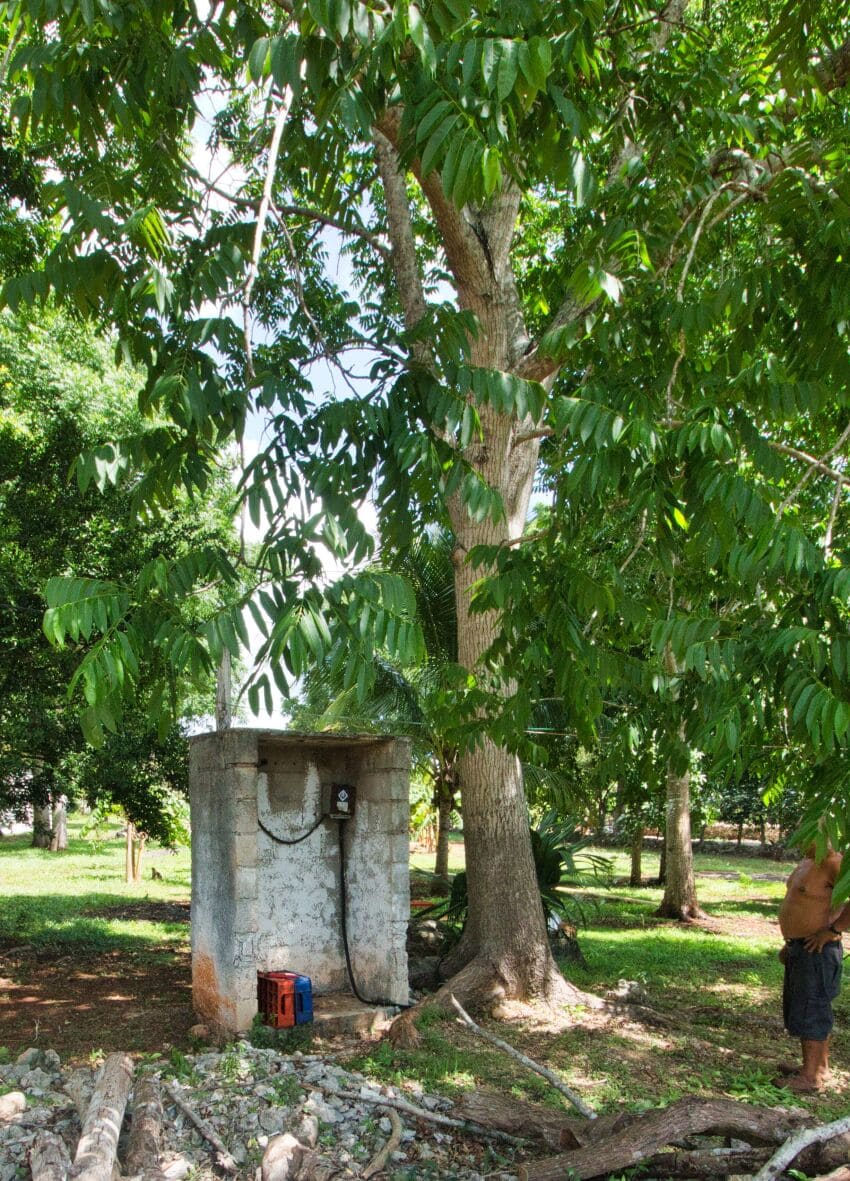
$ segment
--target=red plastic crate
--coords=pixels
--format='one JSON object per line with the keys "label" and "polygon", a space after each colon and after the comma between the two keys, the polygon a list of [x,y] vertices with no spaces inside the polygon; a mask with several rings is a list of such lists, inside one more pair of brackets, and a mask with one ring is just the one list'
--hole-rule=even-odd
{"label": "red plastic crate", "polygon": [[289,1028],[312,1021],[312,991],[310,978],[293,972],[282,971],[278,972],[258,972],[258,1008],[264,1023],[275,1028]]}

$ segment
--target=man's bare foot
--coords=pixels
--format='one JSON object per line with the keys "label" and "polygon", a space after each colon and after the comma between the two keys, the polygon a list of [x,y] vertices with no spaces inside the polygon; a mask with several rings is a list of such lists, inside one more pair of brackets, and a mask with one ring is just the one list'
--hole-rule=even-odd
{"label": "man's bare foot", "polygon": [[797,1094],[818,1093],[824,1089],[826,1083],[813,1081],[800,1074],[795,1074],[790,1076],[781,1076],[773,1081],[775,1086],[787,1089]]}

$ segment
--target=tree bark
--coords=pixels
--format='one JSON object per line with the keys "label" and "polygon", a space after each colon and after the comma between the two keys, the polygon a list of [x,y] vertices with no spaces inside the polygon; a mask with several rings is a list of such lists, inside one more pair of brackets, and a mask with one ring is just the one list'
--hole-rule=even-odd
{"label": "tree bark", "polygon": [[67,816],[67,798],[63,795],[57,798],[53,811],[52,833],[50,847],[51,851],[62,851],[67,849],[68,845]]}
{"label": "tree bark", "polygon": [[[460,944],[448,962],[464,975],[451,986],[462,1002],[476,1006],[506,997],[523,1000],[537,997],[566,1002],[583,995],[567,987],[551,956],[532,854],[526,803],[519,760],[486,735],[479,744],[459,757],[459,776],[464,816],[469,916]],[[480,328],[470,342],[470,365],[488,370],[515,371],[528,341],[509,255],[521,196],[510,184],[475,215],[475,225],[446,198],[438,174],[420,175],[416,161],[412,165],[436,223],[461,309],[475,314]],[[501,495],[505,515],[473,520],[459,492],[448,498],[447,509],[457,545],[454,559],[459,664],[486,683],[485,654],[499,632],[498,613],[471,613],[472,588],[486,571],[472,566],[467,556],[476,545],[501,545],[524,531],[539,446],[539,437],[516,438],[521,422],[489,405],[478,405],[482,436],[465,449],[464,459],[486,484]],[[384,190],[393,269],[406,325],[413,328],[427,310],[416,254],[405,181],[398,154],[400,112],[389,109],[375,134],[376,158]],[[409,1012],[400,1018],[406,1033],[399,1040],[412,1040],[414,1033]],[[419,341],[416,361],[429,364],[428,349]],[[502,684],[496,691],[506,695],[510,689]]]}
{"label": "tree bark", "polygon": [[71,1170],[71,1162],[68,1150],[63,1140],[56,1134],[50,1131],[42,1131],[32,1145],[29,1156],[32,1181],[65,1181]]}
{"label": "tree bark", "polygon": [[697,900],[694,874],[690,814],[690,773],[677,774],[670,766],[667,776],[666,822],[665,827],[666,871],[665,893],[657,913],[661,916],[686,921],[705,916]]}
{"label": "tree bark", "polygon": [[153,1078],[142,1078],[136,1084],[134,1091],[131,1126],[126,1159],[127,1170],[130,1175],[140,1175],[148,1181],[162,1181],[163,1175],[159,1165],[159,1160],[162,1132],[163,1113],[158,1084]]}
{"label": "tree bark", "polygon": [[623,1129],[604,1139],[573,1151],[519,1167],[519,1181],[562,1181],[566,1175],[581,1180],[600,1177],[632,1167],[669,1144],[700,1133],[730,1136],[759,1144],[779,1144],[785,1140],[790,1130],[813,1123],[813,1117],[796,1115],[782,1109],[761,1108],[727,1099],[699,1099],[687,1097],[664,1109],[651,1111],[634,1119]]}
{"label": "tree bark", "polygon": [[630,886],[639,888],[642,884],[642,856],[644,829],[642,825],[638,825],[633,831],[631,845]]}
{"label": "tree bark", "polygon": [[658,886],[665,886],[667,879],[667,844],[666,833],[662,832],[661,836],[659,858],[659,866],[657,882]]}
{"label": "tree bark", "polygon": [[108,1056],[96,1083],[75,1156],[72,1174],[74,1181],[110,1181],[117,1151],[117,1144],[133,1076],[133,1062],[126,1054],[116,1053]]}
{"label": "tree bark", "polygon": [[50,849],[53,833],[53,809],[49,798],[46,803],[34,805],[33,810],[33,837],[32,844],[34,848]]}
{"label": "tree bark", "polygon": [[441,764],[435,786],[435,800],[437,815],[437,829],[434,872],[444,890],[449,891],[449,840],[451,825],[451,818],[454,806],[455,785],[451,772]]}
{"label": "tree bark", "polygon": [[134,825],[128,820],[126,826],[125,851],[125,882],[132,883],[134,879],[133,877],[134,855],[133,857]]}

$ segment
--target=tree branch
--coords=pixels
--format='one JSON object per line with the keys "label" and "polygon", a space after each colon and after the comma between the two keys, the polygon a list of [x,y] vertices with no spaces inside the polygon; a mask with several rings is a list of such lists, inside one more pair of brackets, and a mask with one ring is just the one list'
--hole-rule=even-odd
{"label": "tree branch", "polygon": [[358,237],[370,244],[385,260],[390,260],[392,255],[391,251],[380,239],[378,235],[372,233],[363,226],[352,225],[341,218],[337,218],[315,209],[298,205],[290,204],[274,207],[273,211],[281,220],[286,217],[302,217],[341,231],[342,233]]}
{"label": "tree branch", "polygon": [[[462,214],[444,193],[440,173],[433,171],[423,178],[418,160],[414,160],[411,168],[428,202],[440,233],[448,264],[459,287],[475,288],[488,281],[489,270],[488,261],[481,243],[472,227]],[[387,110],[378,125],[378,130],[399,154],[401,111],[396,107]]]}
{"label": "tree branch", "polygon": [[826,94],[838,89],[843,89],[850,81],[850,40],[847,40],[826,57],[825,61],[816,68],[816,75],[821,88]]}
{"label": "tree branch", "polygon": [[[418,263],[405,183],[395,146],[380,128],[376,128],[374,132],[377,165],[383,186],[387,211],[388,234],[391,244],[391,262],[395,277],[405,323],[408,329],[414,329],[426,313],[427,307]],[[414,358],[424,364],[428,359],[428,350],[425,341],[419,341],[414,349]]]}
{"label": "tree branch", "polygon": [[785,1171],[787,1167],[799,1154],[802,1150],[812,1144],[828,1140],[850,1131],[850,1116],[845,1115],[837,1120],[825,1125],[804,1129],[791,1136],[754,1177],[754,1181],[772,1181]]}
{"label": "tree branch", "polygon": [[243,308],[243,326],[246,356],[246,368],[251,379],[255,376],[250,328],[250,317],[252,293],[258,275],[265,225],[272,198],[272,190],[281,140],[293,99],[292,89],[287,87],[284,92],[282,103],[277,113],[270,145],[262,196],[257,217],[251,261],[249,265],[243,290],[242,304]]}

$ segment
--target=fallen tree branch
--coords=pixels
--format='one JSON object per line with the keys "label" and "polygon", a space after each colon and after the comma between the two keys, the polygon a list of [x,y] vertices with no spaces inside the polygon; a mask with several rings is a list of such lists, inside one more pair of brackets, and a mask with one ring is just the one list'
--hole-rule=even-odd
{"label": "fallen tree branch", "polygon": [[362,1176],[366,1181],[384,1169],[392,1154],[400,1145],[403,1133],[403,1126],[399,1117],[392,1108],[388,1108],[388,1115],[392,1125],[391,1135],[384,1145],[375,1155],[363,1171]]}
{"label": "fallen tree branch", "polygon": [[32,1145],[29,1154],[30,1167],[33,1181],[66,1181],[71,1169],[70,1155],[64,1141],[57,1134],[45,1130]]}
{"label": "fallen tree branch", "polygon": [[129,1056],[123,1053],[114,1053],[107,1057],[95,1085],[90,1104],[84,1120],[71,1174],[75,1181],[109,1181],[116,1158],[118,1141],[125,1110],[132,1083],[134,1066]]}
{"label": "fallen tree branch", "polygon": [[591,1120],[596,1118],[596,1113],[584,1103],[582,1099],[565,1084],[556,1074],[515,1049],[511,1046],[478,1026],[455,998],[450,996],[451,1002],[465,1024],[482,1039],[495,1046],[528,1069],[544,1078],[570,1102],[582,1115]]}
{"label": "fallen tree branch", "polygon": [[689,1136],[706,1133],[728,1135],[751,1142],[777,1144],[787,1136],[790,1129],[811,1121],[811,1117],[778,1109],[762,1108],[728,1099],[697,1099],[690,1097],[678,1101],[666,1108],[642,1114],[611,1136],[582,1148],[520,1167],[518,1171],[520,1181],[560,1181],[568,1175],[583,1181],[629,1168],[654,1155],[667,1145],[679,1142]]}
{"label": "fallen tree branch", "polygon": [[131,1126],[126,1157],[127,1172],[132,1175],[139,1175],[151,1181],[160,1181],[163,1177],[159,1164],[163,1114],[158,1085],[154,1078],[142,1078],[137,1083],[134,1090]]}
{"label": "fallen tree branch", "polygon": [[596,1130],[599,1125],[607,1126],[610,1132],[611,1117],[605,1117],[592,1121],[559,1112],[515,1097],[478,1089],[461,1094],[452,1109],[461,1118],[511,1134],[522,1134],[540,1141],[557,1150],[580,1147],[597,1138]]}
{"label": "fallen tree branch", "polygon": [[802,1150],[810,1145],[832,1139],[844,1133],[850,1132],[850,1114],[828,1124],[801,1130],[792,1135],[768,1161],[755,1177],[753,1181],[774,1181],[799,1154]]}
{"label": "fallen tree branch", "polygon": [[[426,1110],[399,1098],[382,1095],[366,1095],[360,1092],[346,1091],[333,1092],[354,1101],[394,1108],[415,1118],[442,1126],[463,1131],[473,1136],[495,1139],[510,1144],[515,1147],[527,1147],[528,1140],[515,1137],[492,1128],[484,1127],[465,1120],[457,1119]],[[322,1089],[319,1083],[312,1086]]]}
{"label": "fallen tree branch", "polygon": [[204,1138],[215,1148],[219,1165],[227,1173],[234,1175],[238,1173],[238,1166],[223,1142],[207,1122],[191,1108],[173,1088],[166,1084],[165,1091],[178,1108],[185,1114]]}

